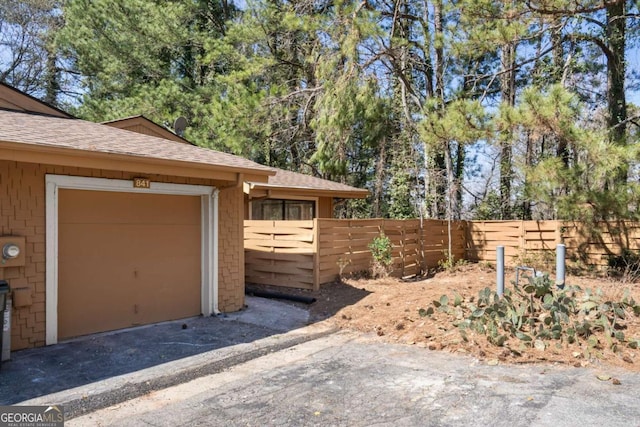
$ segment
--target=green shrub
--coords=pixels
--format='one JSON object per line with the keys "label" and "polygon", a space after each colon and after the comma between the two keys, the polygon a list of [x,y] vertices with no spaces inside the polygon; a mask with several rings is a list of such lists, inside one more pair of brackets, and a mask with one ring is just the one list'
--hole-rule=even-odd
{"label": "green shrub", "polygon": [[372,271],[372,277],[385,277],[389,275],[391,271],[392,261],[392,244],[389,238],[383,232],[368,245],[373,258]]}

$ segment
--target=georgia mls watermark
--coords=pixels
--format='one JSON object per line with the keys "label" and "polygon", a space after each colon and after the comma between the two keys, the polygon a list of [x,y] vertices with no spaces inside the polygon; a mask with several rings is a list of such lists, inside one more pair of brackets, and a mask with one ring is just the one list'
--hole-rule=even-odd
{"label": "georgia mls watermark", "polygon": [[62,406],[0,406],[0,427],[64,427],[64,411]]}

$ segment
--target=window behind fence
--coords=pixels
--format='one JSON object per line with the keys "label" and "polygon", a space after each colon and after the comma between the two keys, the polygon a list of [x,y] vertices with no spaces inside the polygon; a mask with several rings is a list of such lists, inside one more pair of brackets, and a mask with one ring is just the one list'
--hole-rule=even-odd
{"label": "window behind fence", "polygon": [[255,200],[251,202],[251,219],[256,220],[310,220],[314,218],[315,214],[315,201],[309,200],[297,200],[275,199],[265,199],[261,200]]}

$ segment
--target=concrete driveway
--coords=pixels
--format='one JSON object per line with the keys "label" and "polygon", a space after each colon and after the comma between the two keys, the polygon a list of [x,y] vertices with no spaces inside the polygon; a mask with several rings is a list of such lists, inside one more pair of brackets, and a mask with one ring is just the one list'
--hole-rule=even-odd
{"label": "concrete driveway", "polygon": [[620,385],[597,379],[595,370],[551,365],[507,366],[489,366],[466,356],[435,352],[411,346],[385,344],[373,339],[350,333],[338,332],[251,360],[225,371],[152,393],[69,421],[68,426],[176,426],[209,426],[213,425],[252,426],[457,426],[465,425],[520,426],[638,426],[640,422],[640,375],[616,372]]}

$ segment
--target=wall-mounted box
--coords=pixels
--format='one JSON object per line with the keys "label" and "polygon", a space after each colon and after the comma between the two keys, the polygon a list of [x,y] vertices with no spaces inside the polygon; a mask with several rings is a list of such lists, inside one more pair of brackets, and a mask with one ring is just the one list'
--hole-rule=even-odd
{"label": "wall-mounted box", "polygon": [[[26,242],[25,237],[17,236],[2,236],[0,239],[0,268],[7,267],[17,267],[25,265],[26,256],[25,254]],[[8,254],[4,255],[4,248],[11,249],[10,245],[15,245],[19,250],[17,256],[13,257],[7,256],[13,251],[9,249]]]}

